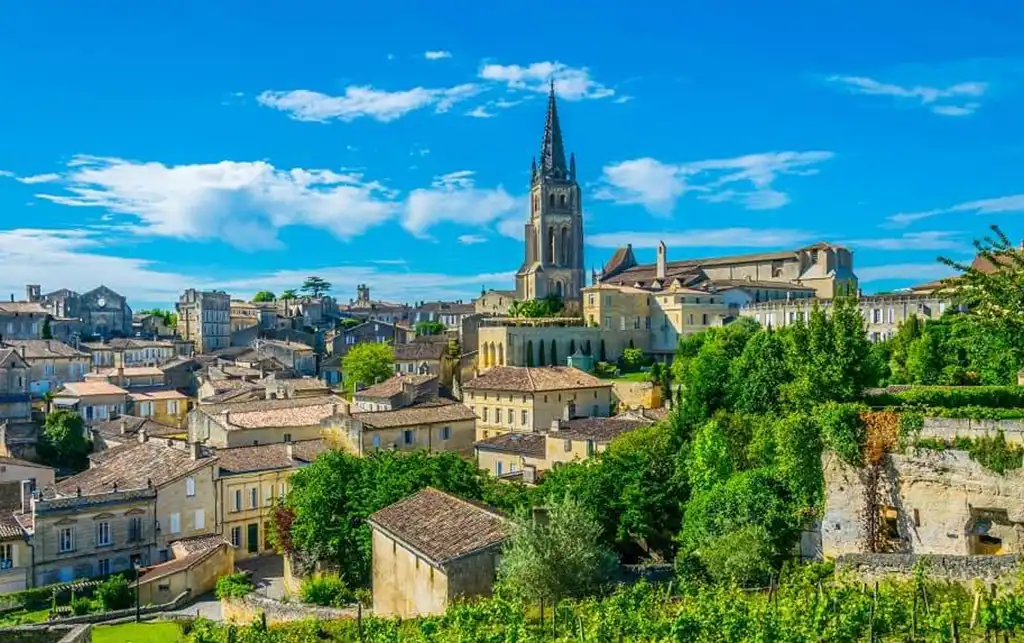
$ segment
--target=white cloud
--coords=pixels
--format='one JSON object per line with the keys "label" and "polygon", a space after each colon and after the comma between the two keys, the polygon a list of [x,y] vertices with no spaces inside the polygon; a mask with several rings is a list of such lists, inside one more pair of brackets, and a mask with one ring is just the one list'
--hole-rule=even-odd
{"label": "white cloud", "polygon": [[781,208],[789,202],[788,195],[771,187],[777,177],[789,175],[806,176],[818,173],[816,165],[832,158],[833,153],[825,151],[787,151],[755,154],[726,159],[715,159],[675,164],[664,163],[649,157],[615,163],[604,167],[600,186],[595,195],[599,199],[608,200],[621,204],[640,204],[653,213],[663,215],[670,214],[676,203],[687,191],[701,192],[701,199],[711,202],[738,202],[751,211]]}
{"label": "white cloud", "polygon": [[887,96],[906,101],[911,101],[937,114],[949,116],[964,116],[972,114],[980,108],[980,102],[966,99],[979,98],[985,94],[988,89],[988,84],[983,82],[965,82],[943,87],[937,87],[921,85],[907,86],[881,82],[868,77],[833,75],[826,80],[835,83],[856,94]]}
{"label": "white cloud", "polygon": [[430,51],[426,51],[423,56],[428,60],[437,60],[451,58],[452,54],[448,51],[444,50],[434,50]]}
{"label": "white cloud", "polygon": [[417,87],[409,90],[395,91],[379,90],[369,86],[348,86],[342,96],[333,96],[305,89],[286,91],[264,91],[256,98],[261,105],[286,112],[292,118],[298,120],[325,123],[335,119],[349,122],[365,116],[383,122],[391,122],[411,112],[430,107],[438,113],[448,112],[454,104],[478,94],[482,89],[472,82],[447,88],[429,88]]}
{"label": "white cloud", "polygon": [[458,237],[458,241],[462,244],[466,245],[470,245],[482,243],[486,242],[486,237],[476,234],[465,234]]}
{"label": "white cloud", "polygon": [[161,163],[76,155],[63,176],[65,194],[37,194],[41,198],[67,206],[100,208],[127,217],[135,232],[189,239],[220,239],[243,248],[273,247],[277,243],[276,230],[285,226],[302,224],[326,229],[341,239],[350,239],[396,214],[400,210],[393,193],[378,183],[366,180],[358,173],[343,174],[323,169],[278,169],[264,161],[250,162],[222,161],[218,163],[168,166]]}
{"label": "white cloud", "polygon": [[214,280],[209,274],[182,274],[165,270],[150,260],[112,255],[108,235],[97,229],[67,230],[16,229],[0,231],[0,294],[4,300],[12,293],[17,298],[24,297],[24,284],[38,283],[47,291],[64,287],[83,292],[103,284],[126,296],[133,307],[156,305],[168,308],[186,288],[225,289],[233,296],[248,298],[260,290],[267,289],[277,292],[296,287],[310,274],[319,275],[332,283],[332,293],[342,300],[361,283],[371,284],[374,298],[404,301],[423,299],[423,292],[430,292],[431,297],[450,299],[472,299],[479,291],[481,284],[511,282],[514,274],[510,272],[458,275],[410,271],[403,260],[378,260],[372,263],[381,265],[314,267]]}
{"label": "white cloud", "polygon": [[890,238],[856,239],[842,241],[842,245],[847,245],[857,248],[900,251],[927,250],[947,250],[962,249],[965,245],[955,237],[959,233],[947,231],[924,231],[922,232],[906,233],[898,237]]}
{"label": "white cloud", "polygon": [[695,229],[680,233],[641,232],[627,231],[597,234],[586,237],[586,244],[591,247],[600,248],[619,248],[631,243],[634,248],[655,248],[663,241],[669,249],[676,247],[727,247],[746,248],[789,247],[807,243],[812,236],[809,232],[795,229],[755,229],[744,227],[732,227],[717,229]]}
{"label": "white cloud", "polygon": [[1014,213],[1024,212],[1024,194],[1013,195],[972,201],[955,205],[951,207],[911,213],[900,213],[889,216],[887,220],[891,226],[905,226],[917,221],[943,214],[956,213],[970,213],[978,215],[984,215]]}
{"label": "white cloud", "polygon": [[623,104],[630,101],[634,100],[634,97],[626,95],[622,95],[614,99],[613,103],[619,104]]}
{"label": "white cloud", "polygon": [[496,220],[511,216],[515,213],[525,212],[525,199],[513,197],[501,186],[492,189],[476,188],[473,171],[464,170],[436,177],[430,188],[412,190],[408,196],[402,216],[402,224],[410,233],[425,238],[428,230],[438,223],[449,222],[474,226],[485,226]]}
{"label": "white cloud", "polygon": [[585,99],[598,99],[613,96],[615,91],[592,78],[588,69],[584,67],[575,68],[556,61],[554,62],[537,62],[526,66],[514,65],[486,64],[479,70],[479,77],[486,80],[505,83],[511,90],[522,90],[547,93],[549,89],[549,84],[553,79],[556,94],[563,99],[573,101]]}
{"label": "white cloud", "polygon": [[18,181],[25,184],[33,184],[51,182],[59,180],[61,176],[55,173],[47,173],[43,174],[16,178]]}
{"label": "white cloud", "polygon": [[15,178],[16,174],[10,171],[4,170],[0,170],[0,177],[11,178]]}
{"label": "white cloud", "polygon": [[922,263],[907,263],[860,267],[855,269],[859,281],[865,283],[890,279],[897,280],[910,280],[922,283],[943,278],[949,276],[953,273],[951,269],[937,261]]}
{"label": "white cloud", "polygon": [[479,118],[492,118],[496,116],[496,113],[488,112],[485,105],[480,105],[465,113],[468,116]]}

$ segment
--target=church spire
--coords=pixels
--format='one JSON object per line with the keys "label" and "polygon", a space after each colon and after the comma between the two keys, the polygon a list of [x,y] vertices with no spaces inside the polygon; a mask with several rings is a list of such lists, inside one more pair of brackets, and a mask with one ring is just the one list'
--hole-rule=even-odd
{"label": "church spire", "polygon": [[560,126],[558,118],[554,82],[553,78],[551,81],[545,126],[541,149],[541,157],[540,172],[542,177],[563,180],[568,177],[568,172]]}

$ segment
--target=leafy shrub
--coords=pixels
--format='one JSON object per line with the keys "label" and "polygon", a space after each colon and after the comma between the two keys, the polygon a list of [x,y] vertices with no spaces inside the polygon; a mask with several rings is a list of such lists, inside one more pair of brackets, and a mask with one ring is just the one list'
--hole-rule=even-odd
{"label": "leafy shrub", "polygon": [[245,574],[241,572],[234,573],[222,576],[217,580],[215,591],[215,595],[218,599],[233,598],[241,598],[246,596],[252,592],[254,588],[250,578]]}
{"label": "leafy shrub", "polygon": [[899,441],[903,446],[914,441],[920,433],[924,425],[924,413],[916,410],[907,410],[900,413],[898,428],[898,435]]}
{"label": "leafy shrub", "polygon": [[699,558],[704,568],[713,579],[722,583],[734,583],[742,586],[755,587],[767,585],[773,570],[772,561],[773,554],[771,542],[763,527],[756,525],[748,525],[736,530],[706,544],[699,552]]}
{"label": "leafy shrub", "polygon": [[372,607],[373,601],[372,591],[367,588],[359,588],[354,591],[354,599],[365,607]]}
{"label": "leafy shrub", "polygon": [[982,437],[971,440],[967,448],[970,457],[984,467],[999,474],[1003,474],[1007,471],[1020,468],[1024,462],[1024,449],[1016,445],[1007,443],[1003,431],[998,431],[994,437]]}
{"label": "leafy shrub", "polygon": [[814,411],[814,418],[820,427],[824,444],[835,452],[848,464],[852,466],[860,466],[863,462],[863,450],[866,438],[866,433],[862,415],[865,407],[858,404],[845,404],[830,402],[819,406]]}
{"label": "leafy shrub", "polygon": [[128,581],[121,575],[114,575],[103,581],[96,589],[95,594],[97,598],[103,606],[105,610],[114,610],[125,609],[131,606],[134,602],[134,592],[129,585]]}
{"label": "leafy shrub", "polygon": [[916,386],[904,391],[887,393],[871,397],[867,400],[873,405],[938,407],[945,408],[972,407],[1003,408],[1024,408],[1024,386],[985,386],[963,387]]}
{"label": "leafy shrub", "polygon": [[300,597],[303,602],[317,605],[338,607],[354,600],[354,595],[338,574],[328,574],[317,574],[304,580],[300,589]]}
{"label": "leafy shrub", "polygon": [[92,610],[92,601],[86,597],[80,597],[73,600],[71,604],[72,611],[75,616],[79,616],[87,614]]}
{"label": "leafy shrub", "polygon": [[642,350],[634,348],[627,348],[623,350],[622,358],[622,362],[625,368],[629,370],[637,370],[646,364],[646,359]]}
{"label": "leafy shrub", "polygon": [[594,375],[600,378],[609,378],[614,377],[617,369],[616,365],[603,361],[601,362],[597,362],[594,368]]}
{"label": "leafy shrub", "polygon": [[923,412],[924,416],[963,419],[980,420],[1024,419],[1024,409],[998,408],[979,406],[965,406],[952,408],[932,407],[926,408]]}

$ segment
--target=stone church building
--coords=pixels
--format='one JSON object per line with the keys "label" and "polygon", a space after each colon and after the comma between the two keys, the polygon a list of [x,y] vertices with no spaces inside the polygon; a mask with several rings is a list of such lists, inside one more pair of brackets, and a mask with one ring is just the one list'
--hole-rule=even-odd
{"label": "stone church building", "polygon": [[575,157],[571,154],[567,165],[557,108],[554,86],[552,81],[539,162],[533,160],[530,196],[530,220],[525,226],[525,260],[516,275],[516,299],[521,300],[540,299],[552,294],[567,300],[578,300],[585,285],[582,207],[582,194],[577,179]]}

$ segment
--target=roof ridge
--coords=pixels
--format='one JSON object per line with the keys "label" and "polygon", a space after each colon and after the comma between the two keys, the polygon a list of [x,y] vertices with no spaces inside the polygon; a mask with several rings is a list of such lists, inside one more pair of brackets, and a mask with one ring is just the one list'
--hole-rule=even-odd
{"label": "roof ridge", "polygon": [[527,367],[526,372],[530,387],[530,391],[536,391],[536,386],[534,380],[532,376],[532,367]]}

